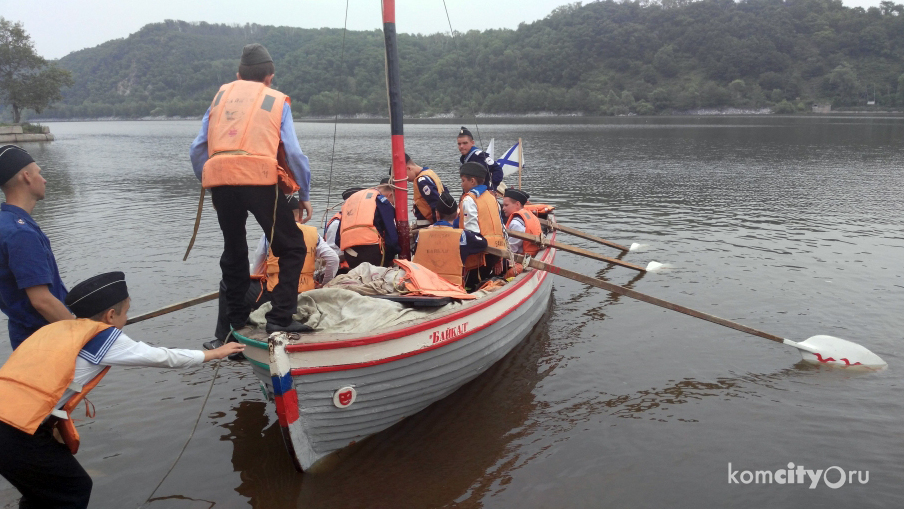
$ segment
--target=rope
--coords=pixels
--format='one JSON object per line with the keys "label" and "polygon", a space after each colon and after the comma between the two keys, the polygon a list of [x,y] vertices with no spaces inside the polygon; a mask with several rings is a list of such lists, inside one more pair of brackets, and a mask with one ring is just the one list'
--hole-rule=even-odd
{"label": "rope", "polygon": [[[326,205],[328,211],[331,196],[333,167],[337,136],[338,118],[339,114],[338,109],[340,93],[340,87],[337,79],[336,92],[336,99],[334,105],[336,111],[334,119],[334,133],[330,161],[330,165],[328,185],[328,193]],[[346,6],[343,33],[341,49],[340,64],[340,71],[339,78],[344,77],[343,67],[344,59],[344,52],[345,40],[347,29],[347,20],[349,0],[346,0]],[[327,211],[325,211],[320,223],[324,223],[326,219]]]}
{"label": "rope", "polygon": [[[207,402],[210,396],[220,368],[223,360],[218,360],[211,382],[206,395],[204,399],[193,427],[188,438],[182,448],[176,459],[145,502],[140,507],[146,507],[152,500],[157,491],[172,472],[183,455],[195,433]],[[224,342],[224,344],[228,341],[233,332],[231,329],[229,334]]]}
{"label": "rope", "polygon": [[[450,30],[451,37],[453,42],[453,46],[457,48],[455,40],[455,33],[452,27],[451,20],[446,3],[446,0],[443,0],[443,3],[449,26]],[[478,142],[482,148],[483,146],[478,123],[477,121],[476,111],[474,114],[474,121],[478,136]],[[464,67],[464,57],[461,58],[462,63],[462,67]]]}

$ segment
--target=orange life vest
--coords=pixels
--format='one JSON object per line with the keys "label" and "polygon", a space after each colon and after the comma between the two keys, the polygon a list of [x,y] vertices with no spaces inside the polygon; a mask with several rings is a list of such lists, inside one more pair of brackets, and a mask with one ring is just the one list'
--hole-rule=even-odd
{"label": "orange life vest", "polygon": [[[538,218],[528,210],[522,208],[522,209],[511,214],[505,228],[508,228],[515,216],[520,217],[525,225],[525,233],[537,236],[542,236],[542,229]],[[526,240],[521,242],[525,254],[532,256],[536,255],[539,250],[539,246],[533,242],[527,241]]]}
{"label": "orange life vest", "polygon": [[[296,223],[303,234],[306,250],[306,255],[299,279],[298,294],[315,288],[314,275],[316,256],[316,247],[319,239],[319,235],[315,227]],[[267,261],[267,290],[272,292],[279,280],[279,268],[278,264],[279,258],[274,255],[271,248]]]}
{"label": "orange life vest", "polygon": [[410,261],[397,259],[393,262],[404,269],[406,274],[402,278],[401,282],[410,293],[412,295],[424,295],[452,297],[458,299],[475,299],[476,296],[466,293],[463,287],[451,283],[425,267]]}
{"label": "orange life vest", "polygon": [[204,165],[202,175],[202,185],[206,188],[231,185],[271,185],[280,183],[283,190],[288,193],[285,186],[288,178],[289,189],[297,190],[297,185],[280,164],[280,130],[284,103],[290,102],[289,97],[259,82],[243,80],[238,80],[221,86],[210,107],[208,130],[208,160]]}
{"label": "orange life vest", "polygon": [[544,204],[534,204],[529,202],[524,205],[524,209],[526,209],[534,214],[534,215],[547,214],[551,212],[555,209],[555,206]]}
{"label": "orange life vest", "polygon": [[[80,350],[94,337],[112,326],[87,319],[57,321],[41,328],[24,341],[10,356],[0,371],[0,421],[32,435],[52,411],[74,379],[75,362]],[[70,419],[65,419],[66,430],[70,435],[74,433],[75,445],[66,440],[73,454],[78,447],[78,434]],[[79,392],[83,398],[108,371],[104,370]],[[63,408],[69,414],[81,398],[72,403],[72,398]],[[63,433],[64,440],[68,433]]]}
{"label": "orange life vest", "polygon": [[437,188],[440,196],[444,190],[444,187],[438,175],[431,169],[424,169],[419,173],[415,179],[413,195],[414,197],[414,205],[424,218],[432,223],[437,221],[429,204],[423,196],[421,192],[420,188],[417,184],[417,179],[423,176],[426,176],[433,180]]}
{"label": "orange life vest", "polygon": [[[464,194],[461,199],[459,215],[459,225],[464,226],[464,213],[463,204],[465,199],[469,197],[475,201],[478,211],[478,225],[482,236],[487,240],[488,246],[500,249],[507,249],[507,244],[503,232],[498,202],[491,192],[487,191],[476,197],[470,192]],[[485,265],[485,255],[482,253],[470,255],[465,262],[465,270],[471,270]]]}
{"label": "orange life vest", "polygon": [[451,283],[459,286],[463,285],[463,271],[464,265],[461,260],[460,249],[461,236],[464,230],[445,226],[432,226],[420,231],[418,236],[417,249],[412,261],[434,272]]}
{"label": "orange life vest", "polygon": [[346,200],[341,208],[342,220],[340,226],[340,249],[344,251],[355,246],[368,245],[382,245],[382,240],[374,223],[377,204],[377,198],[381,193],[375,188],[358,191]]}

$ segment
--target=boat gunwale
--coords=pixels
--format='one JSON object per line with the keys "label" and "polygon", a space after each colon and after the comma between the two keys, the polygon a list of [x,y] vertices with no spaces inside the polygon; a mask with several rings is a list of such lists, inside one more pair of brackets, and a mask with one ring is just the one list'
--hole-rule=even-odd
{"label": "boat gunwale", "polygon": [[[386,332],[357,339],[288,344],[284,347],[287,353],[295,353],[359,347],[389,341],[411,335],[459,319],[463,316],[482,310],[508,297],[512,293],[520,288],[533,278],[539,276],[541,282],[548,275],[537,269],[532,269],[525,277],[484,300],[480,299],[453,312],[433,318],[429,317],[422,318],[419,324],[416,319],[414,325],[391,329]],[[262,349],[269,349],[267,343],[244,336],[235,332],[234,335],[243,343]],[[541,260],[545,260],[555,253],[555,248],[549,247],[544,250]],[[532,297],[535,292],[531,293],[511,308],[519,306]],[[476,332],[497,321],[498,318],[473,330]],[[431,345],[430,349],[451,343],[448,341]],[[410,353],[427,351],[426,347]],[[550,237],[554,240],[555,230]],[[463,337],[470,335],[471,331],[467,332]],[[316,368],[296,368],[300,369],[318,369]]]}
{"label": "boat gunwale", "polygon": [[[469,329],[466,333],[448,340],[436,343],[387,357],[349,364],[335,364],[323,366],[290,368],[289,373],[293,377],[298,376],[365,368],[389,363],[429,352],[464,340],[502,320],[509,313],[502,313],[493,319],[473,329]],[[529,294],[508,309],[516,308],[533,298],[540,289],[545,279],[550,275],[542,271],[536,271],[540,272],[537,287]],[[419,328],[412,332],[407,332],[391,339],[396,339],[414,334],[424,329]],[[527,281],[534,276],[532,275],[522,281]],[[401,328],[400,332],[409,330]]]}

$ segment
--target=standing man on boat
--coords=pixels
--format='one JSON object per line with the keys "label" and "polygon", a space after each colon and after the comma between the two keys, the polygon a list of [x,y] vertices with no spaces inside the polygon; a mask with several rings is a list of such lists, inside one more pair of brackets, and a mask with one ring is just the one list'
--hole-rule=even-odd
{"label": "standing man on boat", "polygon": [[[181,368],[198,366],[204,362],[241,352],[245,345],[234,343],[209,351],[154,347],[131,339],[121,331],[126,322],[130,303],[124,273],[112,272],[93,277],[75,286],[65,300],[79,319],[62,320],[43,327],[28,338],[0,368],[0,457],[0,473],[21,493],[20,508],[87,508],[93,485],[91,478],[74,456],[79,447],[79,434],[70,417],[77,405],[108,371],[110,366]],[[64,445],[54,438],[54,430],[60,432]]]}
{"label": "standing man on boat", "polygon": [[343,205],[341,220],[336,238],[336,242],[343,251],[350,270],[365,262],[378,266],[391,267],[395,256],[400,252],[397,228],[395,221],[394,194],[392,185],[382,184],[376,187],[359,191],[350,196]]}
{"label": "standing man on boat", "polygon": [[413,209],[416,219],[416,223],[418,227],[428,226],[437,221],[436,210],[440,196],[444,191],[444,187],[438,175],[428,167],[422,167],[416,164],[407,153],[405,155],[408,181],[413,184],[414,205]]}
{"label": "standing man on boat", "polygon": [[46,180],[41,176],[41,169],[24,149],[14,145],[0,146],[0,185],[6,200],[0,207],[0,308],[8,317],[8,332],[13,349],[17,348],[24,340],[44,325],[61,320],[71,319],[72,315],[64,304],[67,293],[48,239],[31,215],[37,203],[45,197]]}
{"label": "standing man on boat", "polygon": [[220,261],[230,324],[235,330],[244,327],[251,310],[245,299],[250,283],[245,225],[249,212],[253,215],[271,243],[274,254],[279,257],[280,281],[272,293],[272,309],[267,315],[266,331],[300,332],[306,329],[292,318],[297,306],[297,288],[306,253],[305,240],[283,195],[298,191],[303,224],[311,218],[312,208],[309,200],[310,172],[308,159],[301,151],[294,128],[289,97],[271,88],[275,70],[272,58],[266,48],[259,43],[244,46],[236,81],[221,86],[202,121],[202,126],[190,149],[193,167],[204,188],[211,189],[212,200],[224,238],[224,251]]}
{"label": "standing man on boat", "polygon": [[[469,162],[461,166],[460,171],[461,186],[464,193],[460,199],[459,216],[454,226],[477,233],[485,238],[489,246],[501,249],[506,249],[506,242],[501,220],[501,214],[498,202],[484,183],[485,168],[476,162]],[[473,286],[478,281],[488,279],[493,273],[502,274],[501,258],[493,255],[477,254],[468,257],[465,263],[465,270],[471,272],[466,286]]]}
{"label": "standing man on boat", "polygon": [[462,126],[457,137],[457,144],[460,154],[460,164],[463,165],[470,162],[476,163],[482,166],[485,170],[484,183],[491,192],[495,193],[499,184],[503,181],[504,175],[502,168],[487,154],[475,146],[473,137],[470,131],[464,126]]}

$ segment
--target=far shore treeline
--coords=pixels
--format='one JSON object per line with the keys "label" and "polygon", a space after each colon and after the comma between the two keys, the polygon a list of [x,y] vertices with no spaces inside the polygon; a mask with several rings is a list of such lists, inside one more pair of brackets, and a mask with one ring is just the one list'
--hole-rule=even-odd
{"label": "far shore treeline", "polygon": [[[538,113],[603,115],[680,113],[694,110],[735,108],[790,113],[808,111],[814,103],[864,109],[870,100],[881,110],[904,110],[904,6],[883,0],[880,7],[846,8],[838,0],[700,0],[662,0],[661,4],[643,0],[634,2],[605,1],[559,7],[544,19],[510,30],[471,31],[466,33],[398,36],[405,116]],[[219,85],[234,79],[242,45],[258,41],[268,47],[277,67],[275,86],[292,97],[294,112],[298,115],[387,115],[382,31],[348,31],[342,53],[343,29],[306,29],[252,25],[238,26],[168,21],[148,25],[130,36],[67,55],[57,63],[72,72],[74,84],[63,91],[63,101],[44,111],[42,118],[202,116]],[[415,31],[418,27],[400,27],[400,31]]]}

